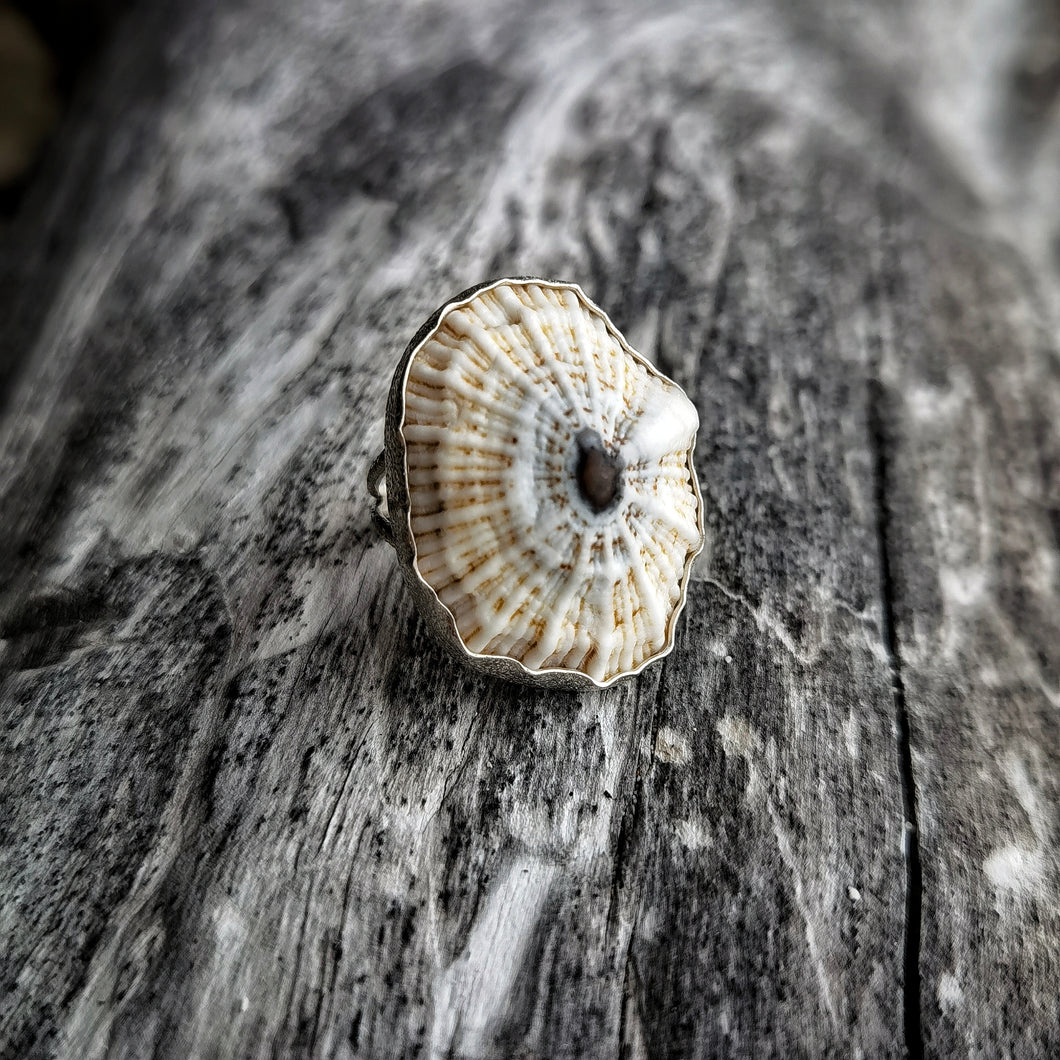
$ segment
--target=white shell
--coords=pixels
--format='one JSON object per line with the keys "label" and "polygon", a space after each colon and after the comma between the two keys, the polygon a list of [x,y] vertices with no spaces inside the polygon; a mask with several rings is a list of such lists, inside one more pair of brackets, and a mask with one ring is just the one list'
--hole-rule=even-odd
{"label": "white shell", "polygon": [[[632,350],[603,313],[573,284],[503,279],[447,306],[406,355],[399,429],[404,451],[404,488],[414,573],[448,613],[468,656],[513,659],[527,676],[558,671],[575,673],[602,687],[669,652],[693,560],[703,546],[702,505],[691,460],[699,416],[683,391]],[[578,478],[588,431],[622,460],[620,495],[602,512],[589,502]]]}

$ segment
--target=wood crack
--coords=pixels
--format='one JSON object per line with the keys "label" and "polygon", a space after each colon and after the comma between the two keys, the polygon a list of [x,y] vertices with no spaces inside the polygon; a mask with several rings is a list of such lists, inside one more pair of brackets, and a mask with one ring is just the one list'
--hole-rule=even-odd
{"label": "wood crack", "polygon": [[885,425],[886,393],[878,376],[869,380],[868,391],[868,420],[870,437],[880,583],[882,635],[886,647],[891,681],[891,693],[896,715],[898,760],[903,802],[903,849],[906,872],[906,900],[903,990],[903,1018],[907,1056],[912,1060],[923,1060],[924,1048],[920,1001],[920,951],[922,904],[922,869],[920,857],[915,778],[912,757],[910,723],[901,665],[901,653],[895,624],[895,588],[890,559],[890,544],[892,536],[891,514],[887,497],[891,473]]}

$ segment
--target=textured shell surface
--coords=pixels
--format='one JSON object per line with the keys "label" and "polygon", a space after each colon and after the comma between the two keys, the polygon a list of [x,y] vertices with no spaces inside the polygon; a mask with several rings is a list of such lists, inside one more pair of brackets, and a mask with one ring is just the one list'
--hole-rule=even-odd
{"label": "textured shell surface", "polygon": [[470,656],[512,659],[528,674],[574,672],[603,687],[669,652],[692,564],[703,545],[702,505],[692,463],[698,413],[680,388],[633,351],[607,318],[574,284],[505,280],[486,286],[447,306],[412,352],[405,369],[402,422],[413,569],[451,617],[461,644]]}

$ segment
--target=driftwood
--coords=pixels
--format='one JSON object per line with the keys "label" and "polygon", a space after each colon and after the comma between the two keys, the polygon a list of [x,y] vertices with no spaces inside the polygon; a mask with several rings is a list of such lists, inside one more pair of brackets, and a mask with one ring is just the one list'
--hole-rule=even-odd
{"label": "driftwood", "polygon": [[[0,1054],[6,1057],[365,1057],[1060,1056],[1060,269],[1060,18],[1048,3],[918,4],[853,13],[835,3],[641,5],[214,3],[142,5],[123,22],[5,238],[0,279],[6,388],[0,424],[0,710]],[[594,694],[554,694],[470,677],[431,643],[371,522],[364,472],[379,447],[389,372],[409,336],[443,298],[487,277],[538,274],[579,281],[643,353],[686,387],[701,412],[697,462],[713,547],[697,567],[675,653],[632,683]]]}

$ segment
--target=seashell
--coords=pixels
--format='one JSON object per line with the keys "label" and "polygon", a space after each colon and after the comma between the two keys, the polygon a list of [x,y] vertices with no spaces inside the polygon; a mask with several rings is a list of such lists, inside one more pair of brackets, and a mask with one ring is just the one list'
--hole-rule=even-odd
{"label": "seashell", "polygon": [[389,522],[383,522],[419,606],[437,633],[470,664],[498,676],[569,688],[607,686],[670,652],[693,561],[704,544],[702,504],[692,461],[698,415],[683,391],[631,348],[602,311],[574,284],[531,279],[503,279],[471,289],[438,310],[409,345],[395,373],[387,409],[386,448],[368,477],[378,500],[384,462]]}

